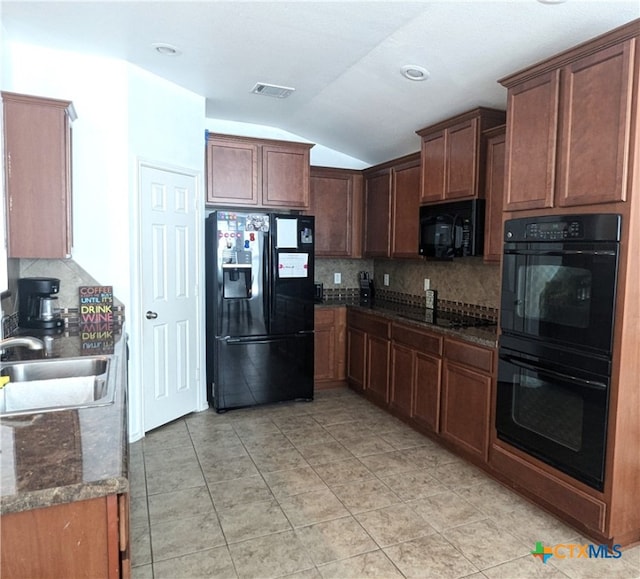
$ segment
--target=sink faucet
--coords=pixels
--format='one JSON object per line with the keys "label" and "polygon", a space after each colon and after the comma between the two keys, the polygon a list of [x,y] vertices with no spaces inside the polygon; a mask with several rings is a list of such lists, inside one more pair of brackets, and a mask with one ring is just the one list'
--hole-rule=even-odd
{"label": "sink faucet", "polygon": [[26,347],[32,350],[40,350],[44,348],[44,342],[37,338],[29,336],[25,336],[21,337],[12,337],[0,340],[0,353],[3,353],[7,348],[18,347]]}

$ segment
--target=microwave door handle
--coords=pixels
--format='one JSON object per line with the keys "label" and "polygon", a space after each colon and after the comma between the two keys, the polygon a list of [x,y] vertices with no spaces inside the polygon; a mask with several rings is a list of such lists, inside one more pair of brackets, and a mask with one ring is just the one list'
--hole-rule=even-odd
{"label": "microwave door handle", "polygon": [[607,385],[602,382],[578,378],[578,377],[548,369],[534,364],[529,363],[521,359],[507,355],[501,357],[506,361],[515,365],[534,371],[542,373],[554,378],[558,378],[577,386],[590,388],[600,390],[607,390]]}

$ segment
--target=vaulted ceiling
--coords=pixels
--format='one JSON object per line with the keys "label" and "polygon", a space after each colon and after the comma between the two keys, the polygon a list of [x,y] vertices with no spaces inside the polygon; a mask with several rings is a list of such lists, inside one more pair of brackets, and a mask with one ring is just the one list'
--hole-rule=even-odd
{"label": "vaulted ceiling", "polygon": [[[418,129],[477,106],[505,108],[506,91],[496,80],[520,69],[639,17],[640,6],[637,0],[543,2],[535,0],[483,1],[309,1],[110,1],[2,1],[2,23],[7,39],[125,60],[205,97],[207,117],[265,125],[280,128],[373,165],[419,149]],[[249,92],[258,81],[296,89],[287,99],[260,96]],[[426,68],[429,79],[422,81],[407,80],[400,72],[404,64]],[[179,55],[163,56],[153,48],[156,42],[177,46]]]}

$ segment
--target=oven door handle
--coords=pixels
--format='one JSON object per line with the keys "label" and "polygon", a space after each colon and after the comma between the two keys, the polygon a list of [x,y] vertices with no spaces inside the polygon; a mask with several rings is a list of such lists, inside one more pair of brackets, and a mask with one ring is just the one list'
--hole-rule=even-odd
{"label": "oven door handle", "polygon": [[508,355],[504,355],[500,357],[510,363],[530,370],[546,374],[549,376],[559,378],[580,387],[586,387],[599,390],[605,390],[609,387],[604,382],[583,379],[564,373],[552,370],[527,362],[522,359]]}
{"label": "oven door handle", "polygon": [[518,249],[504,249],[504,255],[522,255],[545,256],[549,256],[560,257],[568,255],[582,255],[605,256],[616,257],[616,251],[612,250],[550,250]]}

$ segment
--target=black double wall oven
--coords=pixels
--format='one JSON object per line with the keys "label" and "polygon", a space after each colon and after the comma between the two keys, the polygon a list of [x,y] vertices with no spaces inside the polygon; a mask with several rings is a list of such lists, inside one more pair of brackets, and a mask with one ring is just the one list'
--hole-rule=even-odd
{"label": "black double wall oven", "polygon": [[621,219],[617,214],[587,214],[536,217],[508,220],[505,224],[496,416],[497,434],[499,438],[567,474],[599,490],[603,490],[610,381]]}

